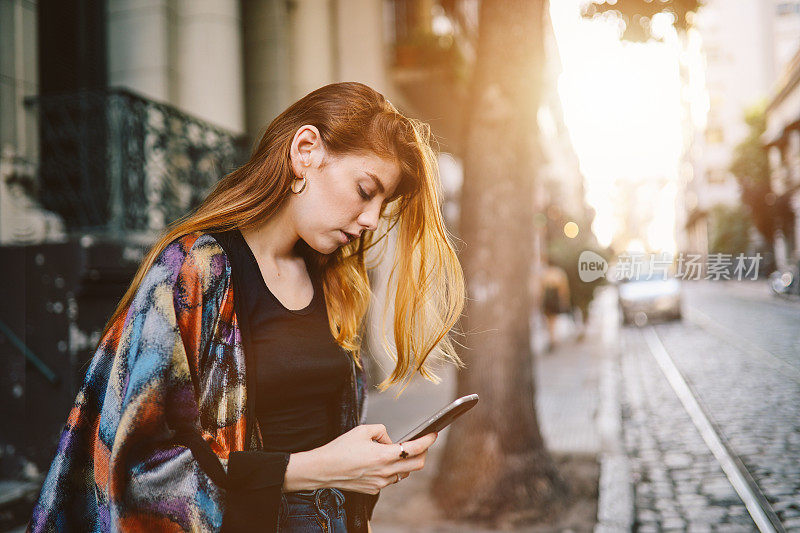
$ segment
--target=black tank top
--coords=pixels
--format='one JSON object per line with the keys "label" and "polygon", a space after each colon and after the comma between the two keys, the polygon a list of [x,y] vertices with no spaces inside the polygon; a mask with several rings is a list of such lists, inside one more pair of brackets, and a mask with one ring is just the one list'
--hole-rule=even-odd
{"label": "black tank top", "polygon": [[315,293],[309,305],[299,310],[289,310],[270,292],[262,276],[253,253],[239,230],[231,230],[230,240],[233,256],[229,259],[241,276],[244,296],[243,309],[247,312],[251,333],[250,344],[256,364],[257,381],[255,407],[265,451],[296,452],[305,451],[324,445],[335,437],[337,402],[342,387],[347,385],[350,369],[349,355],[336,343],[330,331],[321,280],[309,269]]}

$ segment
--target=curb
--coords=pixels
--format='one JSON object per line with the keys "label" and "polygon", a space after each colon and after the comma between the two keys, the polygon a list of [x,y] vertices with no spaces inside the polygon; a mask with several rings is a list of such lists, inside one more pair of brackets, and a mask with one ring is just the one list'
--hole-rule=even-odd
{"label": "curb", "polygon": [[620,393],[620,380],[621,372],[619,360],[619,348],[615,346],[605,350],[601,367],[599,389],[600,393],[597,420],[597,424],[601,442],[601,451],[599,455],[600,469],[597,522],[594,533],[628,532],[632,530],[634,518],[634,491],[629,460],[625,452],[622,437],[622,423]]}

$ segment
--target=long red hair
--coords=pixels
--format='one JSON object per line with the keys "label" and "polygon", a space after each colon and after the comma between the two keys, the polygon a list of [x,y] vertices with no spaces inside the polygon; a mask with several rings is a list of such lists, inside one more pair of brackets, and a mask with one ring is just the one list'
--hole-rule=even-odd
{"label": "long red hair", "polygon": [[397,161],[401,170],[400,183],[392,200],[385,205],[381,215],[382,223],[376,232],[365,231],[360,238],[326,255],[312,250],[306,255],[322,277],[331,331],[337,342],[352,355],[358,364],[365,318],[372,294],[365,261],[365,252],[384,238],[390,229],[397,227],[397,236],[384,311],[394,306],[394,343],[382,342],[396,361],[395,370],[378,386],[381,390],[412,376],[415,370],[434,382],[439,380],[430,369],[429,355],[462,366],[449,334],[463,310],[465,289],[462,270],[441,214],[441,183],[429,125],[403,115],[380,93],[361,83],[345,82],[326,85],[310,93],[290,106],[271,122],[246,163],[221,179],[196,210],[169,225],[145,256],[131,284],[106,325],[101,338],[130,304],[143,278],[158,256],[170,242],[189,233],[251,228],[260,224],[275,213],[288,196],[294,175],[290,163],[290,147],[294,134],[302,125],[311,124],[319,130],[325,149],[335,156],[366,151]]}

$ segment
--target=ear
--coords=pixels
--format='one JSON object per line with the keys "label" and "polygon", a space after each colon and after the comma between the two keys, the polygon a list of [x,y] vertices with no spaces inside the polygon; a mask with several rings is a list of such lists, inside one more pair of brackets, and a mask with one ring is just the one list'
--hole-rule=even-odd
{"label": "ear", "polygon": [[317,168],[319,167],[324,158],[324,150],[320,133],[316,127],[312,125],[303,125],[298,129],[293,138],[290,150],[290,155],[293,169],[296,175],[298,176],[307,169],[312,167]]}

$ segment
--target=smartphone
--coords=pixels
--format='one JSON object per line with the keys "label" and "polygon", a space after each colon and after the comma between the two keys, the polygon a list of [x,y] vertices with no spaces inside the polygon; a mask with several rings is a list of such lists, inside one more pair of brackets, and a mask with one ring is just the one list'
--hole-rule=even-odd
{"label": "smartphone", "polygon": [[457,399],[431,416],[394,443],[401,443],[419,438],[429,433],[441,431],[457,418],[472,408],[478,402],[479,398],[477,394],[470,394]]}

